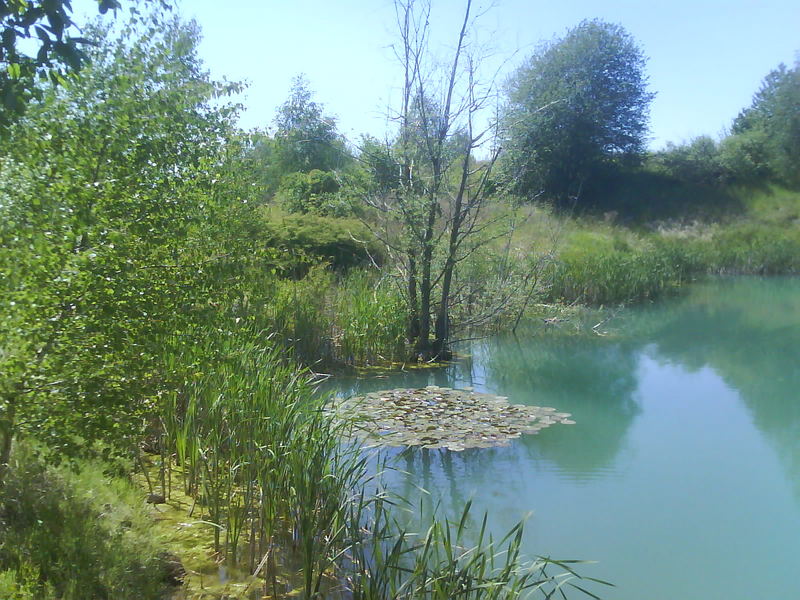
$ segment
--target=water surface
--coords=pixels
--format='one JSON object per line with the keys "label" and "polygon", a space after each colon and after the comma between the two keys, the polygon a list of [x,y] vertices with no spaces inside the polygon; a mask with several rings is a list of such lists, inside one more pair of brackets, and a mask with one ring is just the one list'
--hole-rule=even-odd
{"label": "water surface", "polygon": [[470,346],[471,359],[436,372],[402,374],[378,380],[340,380],[337,385],[346,393],[431,384],[452,387],[472,386],[477,390],[508,396],[515,403],[552,406],[573,414],[577,425],[551,427],[534,436],[524,436],[507,447],[459,452],[416,450],[397,458],[410,475],[392,482],[400,492],[413,498],[423,486],[448,514],[459,514],[465,501],[473,498],[476,519],[488,509],[492,529],[502,533],[527,515],[525,550],[530,555],[597,560],[580,572],[614,582],[615,588],[591,588],[611,600],[751,600],[755,598],[800,599],[800,279],[741,278],[694,285],[678,297],[653,305],[626,310],[601,328],[607,335],[575,336],[564,334],[573,325],[565,323],[515,336],[496,337]]}

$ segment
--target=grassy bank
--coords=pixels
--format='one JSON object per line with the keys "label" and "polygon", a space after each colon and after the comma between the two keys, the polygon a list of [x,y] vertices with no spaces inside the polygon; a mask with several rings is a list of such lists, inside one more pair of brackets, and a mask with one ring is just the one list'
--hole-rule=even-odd
{"label": "grassy bank", "polygon": [[649,300],[674,290],[686,283],[709,274],[747,274],[764,275],[800,273],[800,193],[774,188],[757,191],[737,191],[742,209],[721,219],[689,222],[663,221],[647,223],[617,223],[615,215],[574,218],[557,214],[542,208],[533,211],[529,221],[517,232],[515,244],[534,247],[538,240],[550,240],[548,251],[552,254],[540,291],[543,301],[571,304],[605,305]]}
{"label": "grassy bank", "polygon": [[49,465],[36,456],[32,448],[24,444],[16,446],[7,479],[0,493],[0,597],[11,600],[81,600],[89,598],[137,599],[163,597],[177,581],[175,572],[169,570],[171,558],[158,543],[154,522],[146,509],[142,490],[124,476],[108,474],[111,464],[85,461],[59,466]]}
{"label": "grassy bank", "polygon": [[[756,190],[732,190],[727,193],[739,208],[722,217],[714,210],[703,219],[626,222],[613,213],[573,216],[539,205],[512,210],[499,204],[493,208],[497,239],[468,257],[461,265],[451,303],[453,321],[463,326],[455,338],[508,329],[522,321],[556,316],[563,306],[605,306],[652,300],[710,274],[795,274],[800,272],[800,193],[774,188]],[[283,255],[297,253],[281,267],[294,276],[262,277],[261,303],[241,303],[234,308],[237,315],[252,320],[288,348],[301,363],[321,372],[414,361],[405,339],[408,313],[402,276],[390,262],[379,266],[366,263],[343,270],[328,267],[333,259],[317,249],[308,254],[310,241],[296,248],[288,238],[278,248]],[[326,226],[326,222],[304,224],[312,232]],[[287,216],[273,209],[268,216],[281,222]],[[514,230],[510,239],[501,233]]]}

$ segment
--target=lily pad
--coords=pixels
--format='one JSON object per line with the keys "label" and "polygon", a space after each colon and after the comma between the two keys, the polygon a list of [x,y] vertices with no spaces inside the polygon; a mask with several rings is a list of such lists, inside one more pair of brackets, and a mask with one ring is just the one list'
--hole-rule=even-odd
{"label": "lily pad", "polygon": [[470,389],[460,390],[435,386],[415,389],[398,389],[369,393],[363,396],[336,401],[330,409],[338,418],[347,420],[351,423],[353,434],[364,441],[384,446],[419,446],[427,448],[446,448],[451,451],[462,451],[468,448],[481,448],[504,445],[523,434],[535,434],[542,429],[555,424],[574,424],[569,413],[557,412],[555,408],[509,404],[507,397],[474,392]]}

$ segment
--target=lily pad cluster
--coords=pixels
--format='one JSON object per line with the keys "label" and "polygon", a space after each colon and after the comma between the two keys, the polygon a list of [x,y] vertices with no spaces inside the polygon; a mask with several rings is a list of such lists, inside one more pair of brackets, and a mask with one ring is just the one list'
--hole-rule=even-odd
{"label": "lily pad cluster", "polygon": [[533,434],[554,424],[574,424],[569,413],[557,412],[556,408],[509,404],[507,397],[434,386],[417,389],[397,389],[370,393],[340,401],[333,408],[340,417],[351,419],[355,435],[365,440],[386,446],[419,446],[425,448],[446,448],[453,451],[461,451],[470,448],[483,448],[504,445],[523,434]]}

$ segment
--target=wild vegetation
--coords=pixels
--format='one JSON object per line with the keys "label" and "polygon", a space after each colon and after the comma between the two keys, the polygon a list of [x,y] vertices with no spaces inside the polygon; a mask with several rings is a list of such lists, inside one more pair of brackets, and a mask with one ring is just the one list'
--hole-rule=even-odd
{"label": "wild vegetation", "polygon": [[[647,105],[643,54],[621,26],[586,21],[533,55],[508,83],[501,122],[483,132],[478,118],[499,86],[479,79],[479,59],[469,42],[475,16],[468,0],[443,74],[427,43],[428,3],[397,2],[402,90],[395,131],[354,144],[344,139],[301,77],[278,112],[275,133],[242,131],[235,125],[238,107],[225,101],[240,85],[213,81],[198,58],[199,29],[154,4],[115,29],[98,22],[73,39],[69,1],[14,3],[2,8],[0,210],[0,594],[12,598],[158,598],[169,578],[137,494],[157,502],[190,499],[187,517],[210,525],[208,554],[221,564],[255,575],[257,588],[274,597],[300,592],[303,597],[410,598],[513,598],[521,593],[581,591],[571,563],[524,558],[520,552],[521,524],[499,543],[467,527],[469,510],[423,524],[419,536],[396,514],[403,502],[381,486],[381,460],[343,442],[348,424],[332,419],[314,385],[323,371],[447,360],[460,338],[518,326],[545,303],[603,305],[650,299],[708,273],[797,273],[800,269],[800,193],[796,190],[798,66],[774,70],[723,141],[703,138],[647,155],[642,147]],[[568,66],[585,94],[573,98],[557,85]],[[35,58],[21,55],[16,41],[37,35],[42,49]],[[554,135],[568,121],[571,136]],[[101,13],[119,3],[99,2]]]}

